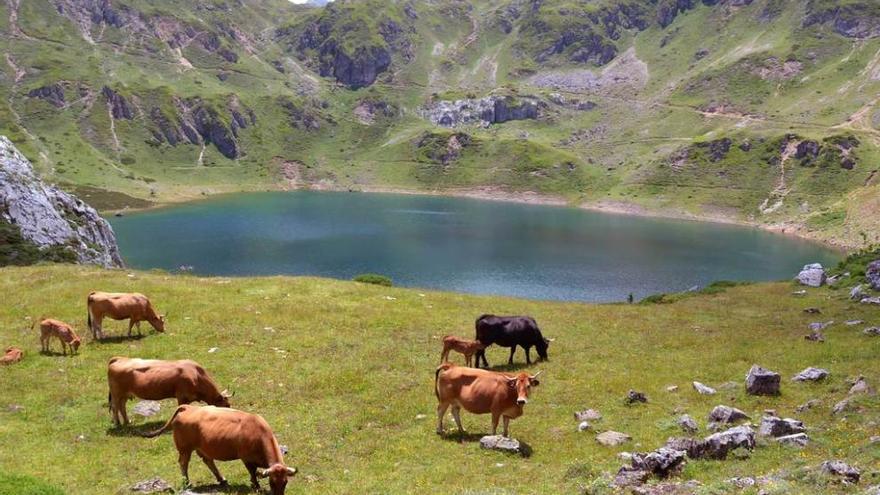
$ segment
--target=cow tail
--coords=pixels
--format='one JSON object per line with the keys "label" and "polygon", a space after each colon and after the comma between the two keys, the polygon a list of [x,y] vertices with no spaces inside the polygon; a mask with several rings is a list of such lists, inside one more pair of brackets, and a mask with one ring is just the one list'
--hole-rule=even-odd
{"label": "cow tail", "polygon": [[112,390],[108,390],[108,412],[109,410],[112,414]]}
{"label": "cow tail", "polygon": [[438,385],[439,377],[440,372],[447,370],[451,367],[450,363],[443,363],[439,366],[438,366],[435,372],[435,384],[434,388],[435,394],[439,401],[440,398]]}
{"label": "cow tail", "polygon": [[160,435],[170,428],[178,414],[186,407],[182,405],[177,408],[172,416],[164,426],[157,430],[150,432],[144,433],[142,436],[145,438],[152,438],[156,437]]}

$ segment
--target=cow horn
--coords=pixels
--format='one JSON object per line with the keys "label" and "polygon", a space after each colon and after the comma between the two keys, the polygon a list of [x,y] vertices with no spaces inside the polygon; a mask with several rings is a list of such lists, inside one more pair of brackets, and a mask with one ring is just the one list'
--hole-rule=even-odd
{"label": "cow horn", "polygon": [[221,396],[228,399],[234,397],[235,393],[235,392],[230,393],[228,390],[229,389],[225,389],[221,392]]}
{"label": "cow horn", "polygon": [[548,338],[547,340],[550,342],[555,342],[556,340],[556,338]]}
{"label": "cow horn", "polygon": [[535,379],[544,371],[542,370],[540,371],[539,371],[535,374],[530,377],[531,379]]}
{"label": "cow horn", "polygon": [[257,468],[256,472],[258,477],[263,478],[265,478],[269,476],[269,470],[265,468]]}
{"label": "cow horn", "polygon": [[294,476],[297,472],[297,468],[293,467],[287,467],[286,470],[287,475],[290,476]]}

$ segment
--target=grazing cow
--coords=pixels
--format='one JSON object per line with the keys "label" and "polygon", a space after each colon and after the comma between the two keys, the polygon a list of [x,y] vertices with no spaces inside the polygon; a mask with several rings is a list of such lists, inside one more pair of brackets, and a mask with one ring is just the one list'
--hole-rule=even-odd
{"label": "grazing cow", "polygon": [[42,352],[48,353],[50,350],[50,338],[57,337],[61,343],[63,354],[67,355],[67,348],[70,347],[72,354],[76,353],[82,341],[71,326],[61,321],[53,319],[43,319],[40,323],[40,339]]}
{"label": "grazing cow", "polygon": [[[506,316],[482,315],[475,321],[476,333],[476,339],[483,343],[487,347],[493,343],[503,347],[511,347],[508,364],[513,364],[513,358],[517,345],[525,350],[527,364],[531,364],[530,353],[531,347],[536,347],[539,357],[544,360],[548,359],[547,351],[550,341],[544,338],[535,320],[528,316]],[[479,350],[476,355],[476,364],[479,368],[481,358],[485,367],[489,367],[485,354],[485,350]]]}
{"label": "grazing cow", "polygon": [[0,365],[10,365],[19,362],[23,357],[23,352],[20,348],[14,347],[8,347],[5,352],[5,353],[0,359]]}
{"label": "grazing cow", "polygon": [[220,391],[215,382],[202,366],[192,360],[168,361],[115,357],[110,360],[108,365],[109,405],[115,425],[120,425],[120,415],[125,425],[129,423],[126,410],[126,403],[130,396],[148,400],[159,400],[176,397],[179,405],[197,401],[220,407],[229,407],[229,394]]}
{"label": "grazing cow", "polygon": [[515,375],[479,369],[456,366],[450,363],[444,363],[437,368],[435,375],[435,393],[439,402],[437,410],[438,416],[437,434],[443,434],[443,419],[448,408],[452,406],[452,414],[460,433],[464,434],[460,417],[460,408],[475,414],[492,414],[492,434],[496,435],[499,418],[503,417],[503,436],[507,437],[509,420],[517,418],[523,414],[523,407],[528,401],[530,388],[539,385],[537,378],[540,372],[533,375],[521,373]]}
{"label": "grazing cow", "polygon": [[249,472],[253,489],[259,490],[258,478],[269,478],[270,487],[273,495],[283,495],[289,478],[297,473],[296,468],[286,466],[279,446],[271,428],[261,416],[227,408],[205,407],[183,405],[178,407],[171,419],[160,429],[144,436],[154,437],[171,428],[175,445],[179,453],[180,468],[187,485],[189,484],[188,467],[193,450],[198,454],[221,485],[227,484],[214,463],[215,460],[224,461],[241,460]]}
{"label": "grazing cow", "polygon": [[485,345],[478,341],[462,339],[451,335],[448,335],[442,338],[443,348],[441,355],[441,363],[448,361],[448,356],[451,350],[453,350],[464,355],[467,367],[472,366],[472,357],[479,351],[485,349]]}
{"label": "grazing cow", "polygon": [[88,325],[93,334],[93,338],[103,338],[102,321],[105,316],[115,320],[122,320],[129,319],[128,336],[131,336],[132,327],[138,325],[138,335],[141,335],[140,328],[140,321],[148,321],[157,332],[165,332],[165,316],[157,314],[148,298],[141,293],[118,293],[90,292],[87,302],[88,318]]}

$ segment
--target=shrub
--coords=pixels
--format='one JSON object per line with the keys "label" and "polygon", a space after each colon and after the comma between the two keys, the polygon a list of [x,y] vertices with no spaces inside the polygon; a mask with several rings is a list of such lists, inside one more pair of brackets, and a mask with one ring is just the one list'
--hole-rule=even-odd
{"label": "shrub", "polygon": [[353,280],[356,282],[371,284],[389,287],[393,286],[392,280],[388,277],[382,275],[374,274],[361,274],[354,277]]}
{"label": "shrub", "polygon": [[830,275],[836,275],[849,272],[854,279],[861,279],[865,276],[865,272],[868,264],[876,260],[880,260],[880,246],[869,246],[861,251],[851,254],[843,260],[834,268],[830,270]]}
{"label": "shrub", "polygon": [[76,254],[66,246],[51,246],[42,250],[36,245],[22,237],[19,227],[0,218],[0,266],[11,265],[23,266],[43,261],[67,263],[76,263]]}

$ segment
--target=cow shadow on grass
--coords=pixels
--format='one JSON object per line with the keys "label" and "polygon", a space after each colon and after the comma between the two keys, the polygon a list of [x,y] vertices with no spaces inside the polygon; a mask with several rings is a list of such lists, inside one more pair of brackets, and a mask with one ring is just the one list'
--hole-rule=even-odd
{"label": "cow shadow on grass", "polygon": [[62,353],[64,352],[56,351],[49,350],[47,351],[41,350],[39,354],[43,356],[52,357],[73,357],[77,355],[70,352],[66,354]]}
{"label": "cow shadow on grass", "polygon": [[186,487],[186,490],[179,493],[200,494],[210,495],[215,494],[234,494],[257,493],[269,493],[263,490],[256,492],[249,485],[239,483],[233,484],[221,485],[214,483],[216,484],[210,484]]}
{"label": "cow shadow on grass", "polygon": [[[488,432],[484,433],[467,433],[461,434],[456,430],[445,432],[440,437],[444,440],[459,443],[475,443],[480,441],[485,436],[492,435]],[[527,443],[519,439],[517,439],[520,445],[520,452],[517,454],[523,457],[530,457],[533,452],[533,448]]]}
{"label": "cow shadow on grass", "polygon": [[112,426],[106,430],[107,434],[111,436],[122,437],[141,437],[160,428],[166,424],[167,420],[159,420],[138,424],[133,424],[117,426]]}
{"label": "cow shadow on grass", "polygon": [[143,339],[148,335],[141,335],[133,334],[130,336],[124,334],[122,335],[117,335],[105,336],[102,338],[97,338],[92,340],[92,343],[99,344],[108,344],[121,343],[131,341],[137,341]]}
{"label": "cow shadow on grass", "polygon": [[517,372],[526,369],[534,367],[539,365],[539,363],[528,364],[524,362],[515,362],[512,364],[505,363],[503,364],[497,364],[484,368],[491,371],[504,372]]}

